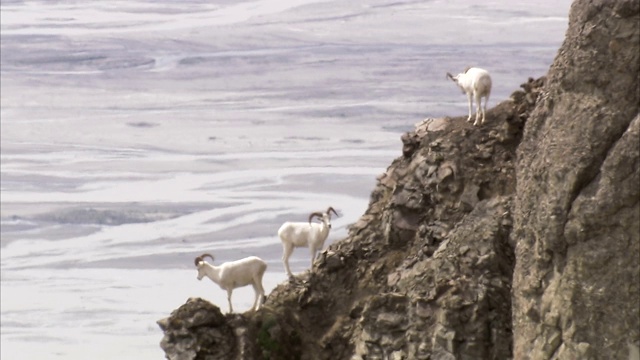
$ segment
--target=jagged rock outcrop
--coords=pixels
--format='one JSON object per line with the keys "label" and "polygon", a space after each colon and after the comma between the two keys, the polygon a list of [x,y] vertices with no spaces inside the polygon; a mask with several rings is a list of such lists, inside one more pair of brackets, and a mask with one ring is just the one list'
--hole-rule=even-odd
{"label": "jagged rock outcrop", "polygon": [[[507,100],[487,112],[487,123],[475,128],[462,118],[426,119],[402,137],[402,153],[379,178],[366,213],[350,227],[348,238],[336,242],[323,252],[313,269],[274,289],[260,312],[221,316],[218,309],[205,301],[193,299],[160,323],[165,335],[161,345],[171,359],[592,359],[628,359],[640,344],[640,277],[640,121],[638,1],[622,0],[616,2],[579,0],[573,5],[568,35],[547,77],[529,80]],[[199,312],[218,312],[202,325],[191,326]]]}
{"label": "jagged rock outcrop", "polygon": [[[523,125],[544,86],[545,78],[529,80],[505,102],[488,112],[487,125],[474,127],[462,118],[428,119],[416,125],[416,130],[403,136],[403,154],[379,177],[367,211],[350,229],[348,238],[335,243],[323,253],[314,271],[299,275],[295,281],[281,285],[272,291],[264,308],[255,314],[233,315],[244,320],[243,335],[236,338],[247,344],[242,351],[257,359],[383,359],[435,359],[504,359],[512,354],[510,282],[514,264],[513,249],[508,242],[512,224],[510,211],[515,189],[515,152],[521,138]],[[196,332],[180,337],[165,329],[164,349],[185,348],[209,339]],[[209,332],[229,334],[230,319]],[[239,347],[219,358],[242,358]],[[210,303],[202,301],[193,304],[190,313],[195,313],[198,306],[209,309]],[[181,328],[173,331],[184,335],[188,333]],[[214,357],[203,351],[194,355]]]}
{"label": "jagged rock outcrop", "polygon": [[223,315],[218,307],[201,298],[189,298],[186,303],[171,313],[169,317],[159,320],[157,323],[165,334],[160,344],[168,360],[216,360],[220,359],[231,360],[256,359],[260,357],[255,354],[254,338],[255,338],[254,324],[248,323],[247,318],[240,314],[229,314]]}
{"label": "jagged rock outcrop", "polygon": [[515,219],[516,266],[514,276],[514,307],[515,359],[628,359],[640,346],[640,139],[640,4],[637,0],[605,1],[580,0],[573,3],[566,38],[548,74],[548,84],[540,102],[526,124],[524,139],[518,151],[517,186],[514,215]]}
{"label": "jagged rock outcrop", "polygon": [[228,354],[235,354],[237,342],[232,328],[219,308],[200,298],[192,298],[172,313],[170,317],[157,321],[165,335],[160,344],[161,348],[165,351],[166,358],[172,360],[187,360],[200,359],[204,360],[215,359],[229,359]]}

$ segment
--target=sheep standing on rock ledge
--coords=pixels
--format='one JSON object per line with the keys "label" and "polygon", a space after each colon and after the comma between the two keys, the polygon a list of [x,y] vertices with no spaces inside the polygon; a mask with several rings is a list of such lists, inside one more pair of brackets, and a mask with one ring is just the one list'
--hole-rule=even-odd
{"label": "sheep standing on rock ledge", "polygon": [[260,258],[253,256],[235,261],[224,263],[219,266],[215,266],[203,260],[206,256],[214,260],[212,255],[206,253],[195,258],[194,262],[198,272],[197,278],[200,280],[206,276],[216,283],[223,289],[227,291],[227,297],[229,305],[229,312],[233,314],[233,309],[231,300],[231,296],[234,289],[252,284],[255,292],[255,300],[252,309],[257,311],[264,301],[265,293],[262,283],[262,279],[268,265]]}
{"label": "sheep standing on rock ledge", "polygon": [[[309,215],[308,222],[285,222],[278,231],[279,236],[283,245],[283,256],[282,258],[287,276],[291,278],[293,276],[289,267],[288,261],[295,247],[309,247],[311,254],[311,268],[317,254],[323,247],[331,228],[331,211],[338,217],[338,213],[330,206],[325,213],[314,212]],[[314,217],[318,217],[322,223],[313,223],[311,222]]]}
{"label": "sheep standing on rock ledge", "polygon": [[[480,111],[482,111],[482,119],[480,123],[484,123],[487,104],[491,92],[492,82],[489,72],[481,68],[471,67],[467,67],[464,72],[454,76],[447,72],[447,77],[456,83],[462,90],[467,95],[468,101],[469,115],[467,121],[471,121],[472,115],[472,96],[475,101],[477,107],[476,112],[476,118],[473,126],[477,125],[479,120]],[[484,96],[485,100],[484,107],[482,107],[481,100]]]}

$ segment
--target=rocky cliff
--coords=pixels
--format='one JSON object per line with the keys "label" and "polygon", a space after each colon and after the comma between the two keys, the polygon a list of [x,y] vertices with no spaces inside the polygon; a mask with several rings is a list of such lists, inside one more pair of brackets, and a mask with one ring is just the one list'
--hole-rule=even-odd
{"label": "rocky cliff", "polygon": [[640,343],[640,170],[639,141],[640,137],[639,88],[640,60],[640,1],[578,1],[573,4],[566,38],[548,74],[548,84],[527,124],[517,155],[513,242],[515,246],[516,264],[513,277],[514,354],[517,359],[625,359],[630,350],[636,352]]}
{"label": "rocky cliff", "polygon": [[192,299],[158,323],[165,334],[161,345],[169,359],[626,359],[635,357],[640,343],[640,87],[640,7],[637,0],[602,1],[577,0],[572,7],[566,40],[546,77],[529,80],[506,101],[487,112],[487,124],[474,128],[462,118],[426,119],[402,137],[402,153],[379,178],[366,213],[350,229],[348,237],[329,246],[312,270],[273,290],[262,310],[255,313],[222,315],[218,308],[200,299]]}

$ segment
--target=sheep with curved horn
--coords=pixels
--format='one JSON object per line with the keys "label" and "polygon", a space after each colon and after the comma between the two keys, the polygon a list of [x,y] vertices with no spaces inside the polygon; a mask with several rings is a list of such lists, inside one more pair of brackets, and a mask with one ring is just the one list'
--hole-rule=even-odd
{"label": "sheep with curved horn", "polygon": [[227,291],[227,298],[229,306],[229,312],[233,314],[233,308],[231,300],[232,293],[235,288],[252,285],[255,292],[255,299],[251,310],[258,310],[264,301],[265,293],[262,283],[262,279],[267,267],[266,262],[257,257],[253,256],[238,260],[224,263],[219,266],[215,266],[205,261],[204,258],[209,257],[213,263],[214,258],[211,254],[205,253],[193,259],[198,272],[197,278],[200,280],[205,276],[209,278],[223,289]]}
{"label": "sheep with curved horn", "polygon": [[[288,261],[295,247],[308,247],[311,254],[311,268],[318,252],[322,249],[331,229],[331,213],[339,216],[338,212],[330,206],[325,212],[314,212],[309,215],[308,222],[285,222],[278,231],[278,235],[283,245],[283,262],[287,276],[292,277],[293,275],[291,272]],[[319,218],[321,223],[312,223],[313,218]]]}

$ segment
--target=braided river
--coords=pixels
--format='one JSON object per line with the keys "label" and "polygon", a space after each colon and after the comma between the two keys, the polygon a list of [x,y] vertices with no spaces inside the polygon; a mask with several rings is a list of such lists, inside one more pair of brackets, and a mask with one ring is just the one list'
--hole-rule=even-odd
{"label": "braided river", "polygon": [[[324,247],[347,236],[347,228],[365,212],[377,178],[401,152],[400,135],[427,117],[466,115],[466,98],[445,76],[446,71],[457,73],[470,64],[490,70],[494,84],[489,107],[506,100],[524,81],[546,74],[565,35],[570,0],[545,0],[519,3],[510,1],[443,1],[229,0],[31,1],[1,0],[1,156],[0,183],[1,359],[160,359],[162,333],[156,323],[191,297],[203,297],[227,311],[225,292],[208,280],[197,281],[192,258],[206,251],[216,255],[216,264],[252,255],[261,256],[269,265],[264,281],[267,292],[285,280],[277,229],[285,220],[305,221],[309,213],[332,206],[341,211]],[[234,308],[245,312],[254,301],[251,287],[234,291]],[[298,248],[290,261],[294,273],[308,270],[309,252]]]}

